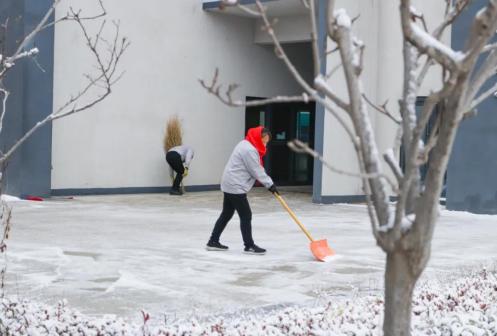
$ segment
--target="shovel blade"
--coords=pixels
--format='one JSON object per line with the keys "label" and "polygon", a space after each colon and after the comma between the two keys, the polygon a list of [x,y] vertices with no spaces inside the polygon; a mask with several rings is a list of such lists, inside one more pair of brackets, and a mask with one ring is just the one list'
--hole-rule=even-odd
{"label": "shovel blade", "polygon": [[326,239],[321,239],[323,240],[316,240],[311,242],[310,245],[311,252],[318,261],[326,262],[328,258],[333,256],[335,255],[335,251],[331,248],[330,248]]}

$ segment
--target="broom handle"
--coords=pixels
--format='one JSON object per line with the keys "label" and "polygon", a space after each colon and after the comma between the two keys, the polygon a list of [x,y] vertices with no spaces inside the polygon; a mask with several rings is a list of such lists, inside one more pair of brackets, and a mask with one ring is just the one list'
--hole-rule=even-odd
{"label": "broom handle", "polygon": [[293,219],[304,233],[311,242],[315,241],[314,240],[310,234],[304,226],[299,220],[294,213],[287,204],[284,200],[278,193],[274,193],[275,196],[281,204],[286,210]]}

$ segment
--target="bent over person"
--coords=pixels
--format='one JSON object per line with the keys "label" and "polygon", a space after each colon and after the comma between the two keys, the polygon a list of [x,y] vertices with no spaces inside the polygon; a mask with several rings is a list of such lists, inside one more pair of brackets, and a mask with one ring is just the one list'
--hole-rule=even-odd
{"label": "bent over person", "polygon": [[221,184],[221,189],[224,195],[223,208],[220,216],[215,225],[210,238],[205,249],[212,251],[217,250],[219,251],[228,250],[228,247],[220,243],[220,237],[226,226],[233,216],[236,210],[240,218],[240,226],[243,240],[245,247],[243,252],[254,254],[265,254],[266,250],[257,246],[253,241],[251,224],[252,218],[252,212],[247,198],[247,194],[252,188],[256,180],[258,181],[273,193],[278,192],[272,180],[265,172],[262,159],[266,152],[266,145],[270,141],[271,135],[268,129],[259,126],[248,130],[246,138],[239,143],[233,151],[223,173]]}
{"label": "bent over person", "polygon": [[194,152],[192,147],[187,145],[180,145],[172,148],[166,153],[166,160],[176,174],[170,193],[172,195],[182,195],[180,188],[181,183],[184,177],[188,176],[189,168],[190,164],[194,156]]}

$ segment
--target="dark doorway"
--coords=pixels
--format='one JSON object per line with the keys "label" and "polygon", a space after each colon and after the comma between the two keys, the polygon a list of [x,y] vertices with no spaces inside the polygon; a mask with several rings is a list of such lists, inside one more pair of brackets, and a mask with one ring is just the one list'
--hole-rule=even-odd
{"label": "dark doorway", "polygon": [[[265,168],[278,185],[292,186],[307,185],[312,185],[313,177],[313,160],[309,155],[296,153],[290,150],[287,145],[288,141],[298,139],[308,144],[312,147],[314,143],[315,103],[281,103],[267,105],[256,107],[248,107],[246,110],[246,116],[245,131],[252,127],[262,125],[270,129],[272,134],[272,140],[269,144],[268,149],[268,153],[265,159]],[[259,98],[247,98],[247,100],[254,100]]]}

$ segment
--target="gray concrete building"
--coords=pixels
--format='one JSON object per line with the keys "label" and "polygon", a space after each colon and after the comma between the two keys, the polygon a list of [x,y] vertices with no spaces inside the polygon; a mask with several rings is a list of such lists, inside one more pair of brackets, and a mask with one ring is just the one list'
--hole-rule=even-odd
{"label": "gray concrete building", "polygon": [[[11,194],[60,195],[159,192],[167,191],[170,184],[161,144],[166,120],[173,115],[179,115],[184,125],[185,141],[197,150],[187,182],[189,190],[218,190],[222,170],[234,145],[242,138],[248,127],[264,123],[274,134],[265,166],[278,185],[312,185],[313,201],[322,203],[355,201],[364,199],[360,180],[332,173],[308,157],[293,153],[285,146],[288,140],[298,138],[311,144],[329,161],[343,170],[358,171],[355,154],[343,131],[321,107],[313,104],[291,104],[271,105],[260,108],[230,108],[220,103],[199,85],[198,78],[211,80],[215,67],[219,68],[221,82],[241,84],[236,97],[249,100],[280,95],[294,95],[303,93],[285,67],[274,55],[272,42],[261,29],[259,20],[235,9],[219,10],[219,1],[183,0],[149,0],[147,5],[134,1],[105,0],[110,19],[120,19],[122,32],[133,42],[121,64],[127,75],[116,86],[110,98],[87,113],[58,121],[39,132],[12,161],[8,169],[7,190]],[[92,67],[74,26],[60,25],[43,33],[35,42],[40,50],[39,61],[47,72],[40,72],[36,65],[26,61],[13,72],[8,83],[13,94],[9,103],[9,130],[0,141],[3,149],[37,120],[64,102],[80,86],[82,74]],[[495,149],[497,115],[492,114],[493,97],[481,107],[479,116],[466,122],[461,130],[448,173],[447,201],[450,208],[486,212],[497,210],[497,161],[492,153]],[[359,18],[354,25],[354,30],[367,46],[364,77],[365,92],[373,101],[397,101],[402,91],[402,39],[397,1],[376,0],[339,0],[337,5],[346,9],[350,16]],[[313,81],[309,17],[300,0],[267,0],[269,15],[278,19],[276,32],[296,66],[308,82]],[[20,21],[6,42],[9,48],[42,16],[52,1],[46,0],[5,0],[1,2],[2,18],[19,15]],[[386,117],[370,110],[378,147],[382,152],[391,147],[396,133],[395,125]],[[475,1],[472,6],[443,38],[444,43],[460,48],[472,16],[483,1]],[[415,7],[425,13],[427,23],[431,28],[444,17],[444,1],[416,0]],[[326,0],[319,0],[318,5],[319,42],[323,56],[326,51]],[[69,5],[91,12],[97,10],[98,1],[62,1],[54,16],[61,17]],[[433,71],[420,91],[419,104],[430,91],[440,85],[440,72]],[[343,79],[338,74],[329,81],[340,96],[346,95]],[[333,68],[338,60],[330,54],[322,66],[323,73]],[[244,4],[253,7],[254,0],[242,0]]]}
{"label": "gray concrete building", "polygon": [[[458,133],[452,157],[448,167],[447,182],[447,208],[454,210],[461,210],[486,214],[497,214],[497,98],[494,96],[483,102],[477,109],[477,115],[464,121]],[[462,49],[470,30],[471,23],[478,10],[489,2],[483,0],[476,0],[471,3],[469,7],[455,23],[452,36],[452,46],[456,49]],[[496,75],[481,89],[485,91],[495,84]]]}

